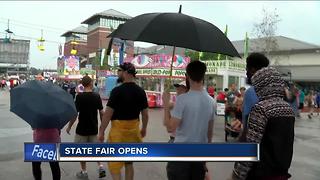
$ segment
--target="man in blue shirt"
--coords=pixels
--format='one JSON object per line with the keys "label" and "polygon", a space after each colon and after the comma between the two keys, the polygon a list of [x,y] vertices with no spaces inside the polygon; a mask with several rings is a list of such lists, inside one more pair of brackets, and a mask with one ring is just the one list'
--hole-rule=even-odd
{"label": "man in blue shirt", "polygon": [[[168,131],[176,131],[174,143],[211,143],[213,134],[213,122],[215,118],[216,106],[215,100],[210,96],[204,88],[203,82],[206,70],[206,65],[199,61],[194,61],[189,63],[186,69],[187,79],[190,84],[190,89],[187,93],[177,96],[174,108],[170,112],[170,95],[167,91],[163,94],[164,110],[164,123],[166,126]],[[189,162],[185,161],[183,162],[168,162],[166,170],[167,172],[168,180],[183,180],[192,179],[201,180],[205,179],[206,168],[205,167],[205,162]]]}
{"label": "man in blue shirt", "polygon": [[[246,59],[246,68],[247,84],[251,85],[251,79],[254,74],[259,70],[265,67],[269,66],[269,60],[267,57],[260,53],[251,53]],[[258,102],[258,98],[255,91],[253,86],[251,86],[246,92],[244,96],[243,105],[242,124],[243,122],[243,131],[239,139],[239,141],[243,141],[245,138],[246,133],[247,129],[247,122],[249,114],[250,113],[253,106]]]}
{"label": "man in blue shirt", "polygon": [[245,93],[243,103],[243,107],[242,120],[243,126],[246,126],[247,119],[252,107],[258,102],[258,98],[256,94],[253,86],[250,86]]}

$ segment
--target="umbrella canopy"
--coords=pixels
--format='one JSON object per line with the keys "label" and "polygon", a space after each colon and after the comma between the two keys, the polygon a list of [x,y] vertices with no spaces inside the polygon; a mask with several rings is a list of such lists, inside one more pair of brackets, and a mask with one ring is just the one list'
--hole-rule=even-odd
{"label": "umbrella canopy", "polygon": [[31,125],[32,128],[57,128],[62,129],[71,119],[76,117],[77,113],[75,105],[72,96],[59,87],[50,82],[45,82],[33,80],[34,81],[29,81],[11,90],[10,95],[10,111],[14,113]]}
{"label": "umbrella canopy", "polygon": [[212,24],[206,21],[190,16],[179,13],[147,13],[134,17],[123,24],[117,29],[111,33],[108,37],[116,37],[125,40],[143,41],[163,45],[168,45],[187,48],[199,51],[218,53],[228,55],[234,57],[241,57],[231,42],[219,28]]}

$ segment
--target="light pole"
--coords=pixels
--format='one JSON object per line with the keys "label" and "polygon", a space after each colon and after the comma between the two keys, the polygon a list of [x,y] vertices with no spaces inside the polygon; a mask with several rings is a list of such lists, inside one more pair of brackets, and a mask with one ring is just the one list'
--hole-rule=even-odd
{"label": "light pole", "polygon": [[292,80],[292,73],[290,72],[288,72],[290,83]]}

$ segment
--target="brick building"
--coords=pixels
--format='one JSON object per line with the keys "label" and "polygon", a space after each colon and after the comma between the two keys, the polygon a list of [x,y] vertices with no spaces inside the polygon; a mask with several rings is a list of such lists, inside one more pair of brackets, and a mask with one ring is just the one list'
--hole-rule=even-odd
{"label": "brick building", "polygon": [[[61,35],[66,38],[64,46],[64,55],[69,57],[72,47],[75,46],[70,43],[75,40],[79,44],[75,47],[78,50],[77,55],[80,56],[81,66],[82,68],[87,64],[93,64],[94,58],[100,57],[102,48],[107,50],[110,39],[106,37],[121,24],[132,18],[125,14],[115,10],[111,9],[95,14],[83,21],[82,24],[86,24],[88,27],[80,26]],[[134,43],[131,41],[126,41],[126,46],[125,53],[129,56],[134,56]],[[118,40],[114,40],[113,47],[113,52],[118,52],[119,44],[120,44]]]}
{"label": "brick building", "polygon": [[[95,56],[99,56],[99,50],[103,49],[107,49],[109,44],[110,38],[107,38],[108,35],[121,24],[132,18],[130,16],[115,10],[111,9],[104,11],[93,15],[81,23],[83,24],[87,24],[88,26],[87,40],[88,44],[88,50],[91,58],[94,58]],[[132,42],[126,42],[126,47],[125,51],[129,56],[133,56],[134,52],[134,43]],[[118,53],[118,48],[117,46],[113,46],[113,50]],[[89,60],[92,61],[92,59]]]}
{"label": "brick building", "polygon": [[88,55],[87,44],[87,27],[83,26],[78,26],[78,27],[69,31],[68,31],[61,35],[61,36],[65,37],[64,51],[64,55],[66,56],[70,56],[71,54],[71,50],[73,47],[74,46],[70,43],[73,41],[75,41],[79,44],[76,45],[77,53],[80,56],[86,56]]}

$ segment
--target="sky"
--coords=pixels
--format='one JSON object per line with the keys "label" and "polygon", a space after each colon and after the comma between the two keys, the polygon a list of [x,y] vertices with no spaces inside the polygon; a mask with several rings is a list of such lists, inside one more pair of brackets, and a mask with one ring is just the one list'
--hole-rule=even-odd
{"label": "sky", "polygon": [[[0,1],[0,37],[4,37],[4,32],[7,28],[7,22],[10,18],[10,30],[14,32],[16,39],[30,39],[30,66],[42,69],[55,69],[58,52],[59,43],[63,45],[65,39],[60,36],[65,32],[81,25],[81,22],[94,14],[110,9],[114,9],[133,17],[144,13],[159,12],[178,12],[180,4],[182,6],[182,13],[208,21],[224,31],[226,24],[228,25],[228,37],[231,41],[238,40],[243,40],[247,31],[249,34],[249,38],[254,36],[253,31],[254,24],[261,21],[263,8],[271,12],[275,10],[279,15],[281,20],[278,25],[276,35],[280,35],[296,39],[320,46],[320,2],[314,1],[40,1]],[[37,47],[37,39],[41,37],[41,28],[43,31],[43,36],[47,41],[45,44],[45,51],[40,52]],[[146,47],[152,45],[147,43],[135,43],[135,46]]]}

